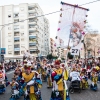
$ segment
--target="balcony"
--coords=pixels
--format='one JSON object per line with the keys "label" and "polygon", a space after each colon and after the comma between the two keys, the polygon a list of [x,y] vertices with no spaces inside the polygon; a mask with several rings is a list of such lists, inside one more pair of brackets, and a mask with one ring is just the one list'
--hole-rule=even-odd
{"label": "balcony", "polygon": [[29,33],[29,35],[35,35],[36,37],[36,33],[31,33],[33,32]]}
{"label": "balcony", "polygon": [[34,39],[38,38],[37,37],[36,35],[34,36],[29,36],[29,40]]}
{"label": "balcony", "polygon": [[29,25],[29,30],[37,31],[36,30],[38,29],[34,26],[36,25]]}
{"label": "balcony", "polygon": [[14,18],[18,18],[19,17],[19,13],[15,13],[14,16]]}
{"label": "balcony", "polygon": [[19,32],[14,32],[14,36],[20,36]]}
{"label": "balcony", "polygon": [[33,4],[28,6],[28,10],[31,11],[35,9],[36,10],[38,8],[36,4]]}
{"label": "balcony", "polygon": [[39,25],[39,24],[36,19],[35,21],[34,18],[29,18],[29,21],[28,21],[30,25],[36,26],[34,25]]}
{"label": "balcony", "polygon": [[18,31],[19,29],[19,25],[14,25],[14,31]]}
{"label": "balcony", "polygon": [[19,43],[20,42],[20,38],[19,37],[15,37],[14,39],[14,43]]}
{"label": "balcony", "polygon": [[20,55],[20,51],[14,51],[14,55]]}
{"label": "balcony", "polygon": [[18,23],[19,21],[19,19],[14,19],[14,23]]}
{"label": "balcony", "polygon": [[36,46],[37,43],[32,41],[28,41],[33,43],[29,43],[29,47]]}
{"label": "balcony", "polygon": [[30,52],[30,54],[37,54],[37,49],[31,49]]}
{"label": "balcony", "polygon": [[30,17],[36,17],[38,14],[35,12],[29,12],[28,15]]}

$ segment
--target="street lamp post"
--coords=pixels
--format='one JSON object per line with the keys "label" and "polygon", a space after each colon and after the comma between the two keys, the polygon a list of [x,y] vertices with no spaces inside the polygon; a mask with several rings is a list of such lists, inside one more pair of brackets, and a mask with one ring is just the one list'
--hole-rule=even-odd
{"label": "street lamp post", "polygon": [[[2,31],[5,26],[2,26],[0,32],[0,50],[2,47]],[[2,62],[1,55],[1,51],[0,54],[0,64]]]}

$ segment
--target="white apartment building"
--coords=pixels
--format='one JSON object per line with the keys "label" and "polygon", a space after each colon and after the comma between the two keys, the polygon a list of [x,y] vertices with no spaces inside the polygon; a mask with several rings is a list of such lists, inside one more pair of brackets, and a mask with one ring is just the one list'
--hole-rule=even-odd
{"label": "white apartment building", "polygon": [[[37,3],[30,4],[24,3],[26,4],[13,5],[1,6],[0,9],[0,25],[2,25],[15,22],[14,24],[10,24],[3,27],[0,26],[1,38],[1,46],[2,48],[6,48],[6,51],[5,58],[22,58],[23,54],[23,53],[25,50],[25,49],[30,51],[30,53],[34,56],[39,56],[37,55],[46,56],[49,52],[49,24],[48,20],[44,17],[35,17],[38,16],[43,15],[43,13],[41,9]],[[26,19],[28,20],[25,20]]]}

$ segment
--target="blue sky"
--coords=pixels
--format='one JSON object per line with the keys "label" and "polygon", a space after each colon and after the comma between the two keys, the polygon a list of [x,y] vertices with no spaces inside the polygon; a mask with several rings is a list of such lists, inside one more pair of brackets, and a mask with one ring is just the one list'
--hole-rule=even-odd
{"label": "blue sky", "polygon": [[[61,6],[60,5],[61,0],[3,0],[0,2],[0,6],[8,5],[10,4],[14,4],[16,5],[20,3],[38,3],[42,9],[44,13],[45,14],[56,11],[59,11]],[[90,25],[92,29],[97,30],[100,32],[100,1],[97,2],[92,4],[81,6],[84,7],[89,8],[90,10],[88,13],[88,17],[87,21],[88,19],[88,24]],[[54,14],[46,16],[48,19],[50,23],[50,37],[54,38],[56,36],[58,24],[59,17],[59,13],[55,13],[57,14]],[[89,2],[94,1],[92,0],[63,0],[63,2],[74,4],[78,4],[79,5]]]}

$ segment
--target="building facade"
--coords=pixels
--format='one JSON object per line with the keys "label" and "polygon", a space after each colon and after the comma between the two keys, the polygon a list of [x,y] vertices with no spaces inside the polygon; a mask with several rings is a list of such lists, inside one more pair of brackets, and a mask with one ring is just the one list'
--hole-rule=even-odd
{"label": "building facade", "polygon": [[[49,29],[49,24],[48,20],[44,17],[35,17],[38,16],[43,15],[43,11],[42,10],[39,6],[39,5],[35,3],[31,4],[29,4],[25,3],[25,4],[14,5],[2,6],[0,8],[0,25],[9,24],[3,27],[0,27],[1,31],[1,46],[2,48],[6,48],[6,53],[5,57],[8,58],[19,58],[23,56],[23,52],[26,50],[29,50],[32,55],[35,56],[41,55],[42,56],[46,56],[48,54],[49,48]],[[14,23],[15,24],[10,24],[10,23]],[[46,40],[46,44],[45,46],[45,42]],[[28,20],[25,20],[26,19]]]}
{"label": "building facade", "polygon": [[86,58],[95,57],[100,57],[100,51],[99,53],[100,49],[100,34],[89,34],[89,33],[85,35],[84,40],[85,46],[84,44],[81,50],[80,49],[80,54],[81,58],[85,58],[86,55]]}
{"label": "building facade", "polygon": [[57,50],[54,39],[52,38],[50,38],[50,52],[53,56],[57,56]]}

